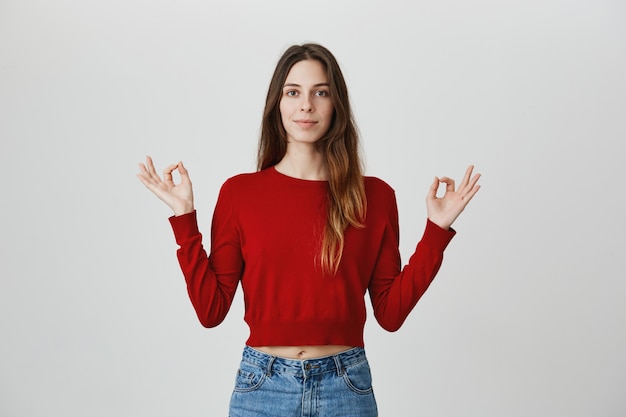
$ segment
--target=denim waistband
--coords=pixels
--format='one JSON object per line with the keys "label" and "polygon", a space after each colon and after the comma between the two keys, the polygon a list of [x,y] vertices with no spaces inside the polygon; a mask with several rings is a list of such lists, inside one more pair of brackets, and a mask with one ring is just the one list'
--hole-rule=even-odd
{"label": "denim waistband", "polygon": [[305,376],[330,372],[336,372],[339,376],[344,373],[345,368],[367,361],[365,350],[361,347],[356,347],[349,350],[325,357],[308,359],[304,360],[290,359],[273,356],[246,346],[243,352],[243,361],[254,365],[262,369],[269,375],[273,372],[288,374],[292,374],[296,376]]}

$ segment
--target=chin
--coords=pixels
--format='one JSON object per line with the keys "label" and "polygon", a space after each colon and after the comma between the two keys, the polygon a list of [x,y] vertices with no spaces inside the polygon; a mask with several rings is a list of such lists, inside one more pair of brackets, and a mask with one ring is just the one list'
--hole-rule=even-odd
{"label": "chin", "polygon": [[289,143],[298,143],[313,144],[318,142],[321,138],[321,136],[313,136],[315,137],[309,136],[304,137],[300,136],[302,137],[291,137],[289,141]]}

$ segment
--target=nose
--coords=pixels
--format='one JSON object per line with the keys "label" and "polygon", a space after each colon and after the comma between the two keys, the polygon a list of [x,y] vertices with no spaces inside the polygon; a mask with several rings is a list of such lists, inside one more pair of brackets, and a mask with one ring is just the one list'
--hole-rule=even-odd
{"label": "nose", "polygon": [[301,104],[301,111],[304,112],[312,112],[313,110],[313,105],[310,99],[307,95],[305,95]]}

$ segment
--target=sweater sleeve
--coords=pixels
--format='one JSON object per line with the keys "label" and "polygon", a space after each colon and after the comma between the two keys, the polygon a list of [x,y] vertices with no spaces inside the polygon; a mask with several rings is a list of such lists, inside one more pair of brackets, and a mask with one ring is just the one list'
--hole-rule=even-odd
{"label": "sweater sleeve", "polygon": [[176,241],[180,247],[177,252],[178,261],[186,281],[189,296],[201,324],[206,327],[214,327],[220,324],[224,319],[231,306],[243,268],[243,263],[238,234],[233,217],[228,193],[224,185],[219,196],[213,216],[211,237],[211,253],[208,257],[202,243],[202,235],[198,229],[196,211],[185,215],[170,217],[169,221],[173,229]]}
{"label": "sweater sleeve", "polygon": [[390,200],[387,222],[374,272],[368,288],[376,319],[383,328],[392,332],[398,330],[427,289],[437,273],[442,263],[444,251],[456,232],[452,229],[446,231],[427,219],[423,235],[407,264],[401,269],[401,265],[399,249],[399,230],[397,204],[394,195]]}

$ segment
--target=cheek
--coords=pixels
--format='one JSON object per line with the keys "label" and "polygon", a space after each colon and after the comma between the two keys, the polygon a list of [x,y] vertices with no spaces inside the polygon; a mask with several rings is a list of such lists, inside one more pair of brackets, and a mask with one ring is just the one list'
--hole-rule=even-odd
{"label": "cheek", "polygon": [[330,121],[333,118],[335,111],[334,107],[331,102],[331,104],[325,107],[324,110],[325,117]]}
{"label": "cheek", "polygon": [[292,104],[287,100],[282,99],[279,103],[279,111],[281,115],[281,117],[284,116],[290,115],[293,111],[293,104]]}
{"label": "cheek", "polygon": [[281,120],[283,123],[284,124],[286,117],[289,113],[287,108],[286,107],[283,103],[283,101],[281,101],[279,105],[279,112]]}
{"label": "cheek", "polygon": [[335,110],[334,107],[333,103],[329,100],[329,101],[326,106],[326,113],[331,116],[333,115]]}

